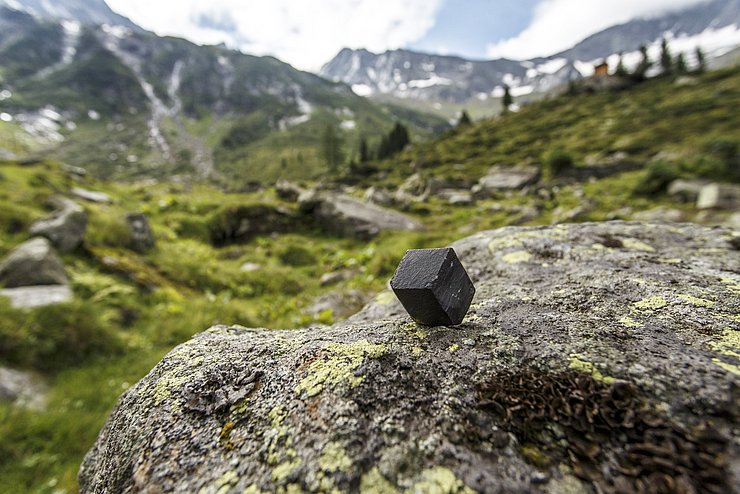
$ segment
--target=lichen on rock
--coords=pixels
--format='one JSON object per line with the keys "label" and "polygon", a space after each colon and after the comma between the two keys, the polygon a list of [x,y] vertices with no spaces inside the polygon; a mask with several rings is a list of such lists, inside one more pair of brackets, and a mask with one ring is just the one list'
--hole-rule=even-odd
{"label": "lichen on rock", "polygon": [[[730,229],[616,222],[529,228],[510,228],[477,234],[453,245],[478,289],[469,316],[459,327],[419,328],[386,293],[350,319],[327,328],[274,331],[220,326],[200,334],[171,352],[144,379],[125,393],[80,469],[81,492],[136,492],[141,490],[209,493],[322,492],[400,493],[409,492],[737,492],[739,451],[740,283]],[[527,252],[527,262],[507,262],[507,254]]]}

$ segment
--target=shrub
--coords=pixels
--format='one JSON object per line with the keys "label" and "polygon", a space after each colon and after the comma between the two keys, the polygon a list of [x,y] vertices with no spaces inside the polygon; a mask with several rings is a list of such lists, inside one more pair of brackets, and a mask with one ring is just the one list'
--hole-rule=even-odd
{"label": "shrub", "polygon": [[284,265],[296,267],[307,266],[315,264],[317,261],[316,257],[308,250],[300,246],[290,245],[279,252],[279,259]]}
{"label": "shrub", "polygon": [[565,150],[561,146],[552,150],[544,156],[544,161],[545,167],[551,176],[556,176],[560,174],[573,166],[574,160],[572,156]]}
{"label": "shrub", "polygon": [[678,173],[677,166],[669,162],[658,160],[649,163],[644,171],[644,177],[635,188],[635,193],[642,195],[649,195],[664,192],[670,182],[678,178]]}
{"label": "shrub", "polygon": [[23,367],[30,367],[43,371],[55,371],[78,365],[92,358],[117,354],[122,351],[123,345],[115,330],[101,314],[105,310],[86,301],[77,301],[35,309],[27,312],[13,309],[5,302],[0,300],[0,360]]}

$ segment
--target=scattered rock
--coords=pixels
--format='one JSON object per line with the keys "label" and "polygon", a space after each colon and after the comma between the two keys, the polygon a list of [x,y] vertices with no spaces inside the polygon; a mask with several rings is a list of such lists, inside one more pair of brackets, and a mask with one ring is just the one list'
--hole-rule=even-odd
{"label": "scattered rock", "polygon": [[82,243],[88,222],[87,214],[83,208],[73,201],[60,197],[54,197],[49,202],[57,209],[49,216],[36,222],[31,226],[30,231],[31,235],[37,236],[42,236],[48,239],[60,250],[64,252],[69,252],[74,250]]}
{"label": "scattered rock", "polygon": [[473,204],[474,200],[471,192],[468,190],[444,189],[437,193],[438,197],[446,200],[451,205],[467,206]]}
{"label": "scattered rock", "polygon": [[684,214],[680,211],[675,209],[663,207],[658,207],[650,210],[638,212],[633,215],[634,220],[649,222],[672,222],[676,223],[684,221]]}
{"label": "scattered rock", "polygon": [[346,270],[334,271],[336,272],[325,273],[320,279],[320,285],[323,287],[336,284],[350,279],[356,274],[356,271],[345,269]]}
{"label": "scattered rock", "polygon": [[350,316],[358,312],[368,301],[369,297],[367,293],[356,289],[330,292],[320,296],[314,302],[305,312],[310,315],[317,316],[323,312],[330,311],[335,319],[342,319]]}
{"label": "scattered rock", "polygon": [[290,182],[286,180],[279,180],[275,186],[276,193],[279,198],[288,201],[292,202],[296,202],[301,194],[306,190],[294,183]]}
{"label": "scattered rock", "polygon": [[262,267],[260,264],[249,262],[245,262],[239,269],[243,272],[254,272],[258,271],[262,269]]}
{"label": "scattered rock", "polygon": [[740,208],[740,186],[737,185],[712,183],[701,188],[697,201],[697,208],[702,209],[736,209]]}
{"label": "scattered rock", "polygon": [[677,179],[670,183],[667,190],[668,195],[680,201],[691,203],[695,202],[698,198],[702,188],[709,184],[707,181],[699,180],[689,180]]}
{"label": "scattered rock", "polygon": [[397,204],[402,205],[417,202],[425,202],[429,197],[432,191],[430,181],[425,178],[419,173],[415,173],[405,180],[403,184],[398,189],[394,195],[394,200]]}
{"label": "scattered rock", "polygon": [[84,200],[95,203],[105,204],[109,204],[113,202],[110,196],[104,193],[100,192],[90,191],[85,189],[79,188],[72,188],[70,192],[77,197]]}
{"label": "scattered rock", "polygon": [[364,200],[368,202],[382,206],[390,206],[394,204],[394,199],[392,195],[387,191],[378,187],[372,186],[366,190],[364,196]]}
{"label": "scattered rock", "polygon": [[0,367],[0,403],[8,402],[16,405],[22,407],[37,411],[41,411],[45,408],[47,387],[42,378],[33,373]]}
{"label": "scattered rock", "polygon": [[629,207],[622,207],[607,214],[607,220],[625,220],[631,218],[634,212],[633,208]]}
{"label": "scattered rock", "polygon": [[131,213],[126,216],[126,220],[130,231],[130,247],[137,252],[145,252],[155,246],[156,242],[153,232],[145,215],[140,213]]}
{"label": "scattered rock", "polygon": [[538,181],[540,176],[540,171],[538,167],[507,168],[499,166],[494,166],[489,170],[488,174],[480,179],[477,185],[473,187],[472,191],[476,198],[485,198],[490,197],[494,194],[503,190],[512,190],[521,189],[528,185],[532,185]]}
{"label": "scattered rock", "polygon": [[0,289],[0,296],[8,298],[13,308],[24,309],[34,308],[63,303],[70,301],[73,297],[73,293],[71,289],[68,285],[45,285],[41,286],[28,286],[16,288]]}
{"label": "scattered rock", "polygon": [[214,245],[221,246],[230,244],[247,242],[259,235],[267,235],[298,231],[305,226],[305,220],[298,215],[292,210],[287,208],[265,204],[253,204],[240,206],[226,206],[212,214],[208,221],[208,225],[210,240]]}
{"label": "scattered rock", "polygon": [[365,203],[343,194],[331,192],[320,192],[315,190],[301,195],[299,202],[300,208],[304,213],[311,214],[317,219],[322,228],[328,232],[344,236],[354,237],[368,241],[382,231],[390,230],[418,231],[423,230],[423,225],[417,221],[401,213],[372,204]]}
{"label": "scattered rock", "polygon": [[68,175],[74,179],[82,179],[88,175],[87,169],[79,167],[65,164],[62,168]]}
{"label": "scattered rock", "polygon": [[686,224],[672,225],[613,222],[506,229],[479,233],[453,245],[478,289],[469,314],[459,328],[423,328],[398,311],[393,295],[386,291],[358,315],[328,328],[278,331],[216,326],[173,350],[144,378],[124,394],[83,463],[79,475],[81,492],[314,492],[322,491],[355,492],[379,487],[388,492],[538,492],[636,492],[643,488],[675,492],[734,492],[733,468],[740,460],[737,395],[739,377],[736,334],[740,329],[740,281],[731,230]]}
{"label": "scattered rock", "polygon": [[62,261],[54,251],[50,242],[45,238],[34,238],[16,247],[0,264],[0,285],[10,288],[44,285],[68,285],[68,279]]}
{"label": "scattered rock", "polygon": [[588,201],[584,201],[584,203],[571,209],[565,209],[561,207],[557,207],[553,212],[553,217],[551,221],[552,224],[567,223],[575,221],[582,217],[593,209],[593,205]]}
{"label": "scattered rock", "polygon": [[740,212],[736,212],[732,214],[731,214],[729,218],[727,218],[723,224],[723,225],[736,230],[740,230]]}

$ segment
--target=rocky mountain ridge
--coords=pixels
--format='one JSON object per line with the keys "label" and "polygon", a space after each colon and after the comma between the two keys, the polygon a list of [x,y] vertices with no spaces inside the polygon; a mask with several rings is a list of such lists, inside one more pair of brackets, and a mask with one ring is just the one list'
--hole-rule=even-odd
{"label": "rocky mountain ridge", "polygon": [[550,56],[521,61],[502,59],[484,61],[470,60],[459,57],[418,53],[407,50],[395,50],[377,54],[364,50],[344,49],[319,72],[322,76],[351,85],[359,95],[390,95],[403,99],[453,103],[463,103],[469,100],[483,101],[503,96],[503,85],[511,87],[513,96],[547,93],[571,80],[592,75],[594,64],[606,58],[612,67],[616,67],[619,53],[623,52],[627,66],[637,65],[639,45],[649,45],[653,59],[657,55],[660,39],[665,36],[671,39],[676,51],[688,52],[691,58],[694,46],[702,46],[710,57],[722,55],[740,43],[740,0],[714,0],[679,12],[652,19],[637,19],[590,36],[570,49]]}
{"label": "rocky mountain ridge", "polygon": [[21,127],[16,137],[4,139],[5,146],[31,138],[36,149],[51,151],[73,165],[89,167],[103,176],[121,177],[190,174],[202,177],[237,176],[241,181],[274,180],[284,172],[304,179],[318,176],[326,170],[319,148],[321,131],[329,125],[337,129],[343,139],[352,143],[362,134],[371,138],[386,133],[395,120],[402,120],[418,135],[446,128],[445,120],[392,106],[379,105],[353,94],[349,87],[294,68],[272,57],[255,57],[221,47],[199,46],[182,39],[157,36],[149,32],[118,25],[84,25],[70,21],[46,21],[21,11],[0,6],[0,125]]}

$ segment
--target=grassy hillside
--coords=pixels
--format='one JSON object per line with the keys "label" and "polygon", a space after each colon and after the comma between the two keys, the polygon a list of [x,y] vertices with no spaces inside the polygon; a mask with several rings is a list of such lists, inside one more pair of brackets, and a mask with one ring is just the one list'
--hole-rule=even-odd
{"label": "grassy hillside", "polygon": [[[113,198],[112,205],[83,204],[91,219],[83,247],[63,257],[76,296],[71,303],[32,310],[13,309],[0,297],[0,365],[38,372],[49,384],[48,404],[41,412],[0,403],[0,492],[76,492],[76,470],[120,393],[137,381],[172,347],[215,323],[274,328],[330,323],[339,316],[331,311],[307,312],[321,295],[359,293],[367,300],[383,288],[406,249],[442,246],[475,231],[515,224],[543,225],[566,218],[572,221],[628,218],[655,207],[673,208],[687,220],[707,222],[725,221],[731,212],[702,213],[691,204],[677,203],[661,192],[667,176],[706,176],[727,181],[737,180],[740,118],[740,70],[708,73],[680,83],[671,79],[653,80],[626,92],[561,97],[453,132],[429,144],[417,144],[392,160],[372,164],[378,172],[365,177],[344,176],[356,185],[348,192],[360,197],[370,184],[395,190],[414,172],[459,187],[473,184],[494,164],[543,164],[546,173],[539,186],[528,191],[502,193],[471,205],[452,206],[439,195],[408,206],[407,212],[428,227],[424,233],[384,233],[369,243],[328,235],[311,222],[299,221],[273,235],[266,232],[240,244],[224,245],[224,230],[246,211],[264,219],[264,212],[278,206],[292,212],[297,206],[279,200],[270,187],[253,193],[233,193],[195,182],[118,182],[73,176],[58,160],[47,159],[37,163],[0,160],[0,258],[26,239],[31,222],[47,214],[45,199],[78,187],[105,192]],[[298,126],[283,137],[266,136],[263,148],[254,144],[224,157],[224,164],[247,179],[244,160],[281,162],[274,152],[288,138],[309,157],[310,128]],[[128,211],[147,214],[158,242],[154,249],[144,254],[133,252],[123,218]],[[0,137],[11,151],[26,156],[36,144],[11,124],[0,122]],[[228,126],[210,117],[186,123],[215,143],[230,131]],[[325,288],[318,282],[322,274],[344,269],[352,271],[350,279]],[[617,161],[639,164],[600,178],[593,170]],[[89,143],[103,141],[101,126],[80,126],[76,132],[99,132]],[[95,147],[78,147],[79,157],[93,164]],[[326,110],[316,120],[346,117]],[[136,141],[133,126],[120,129]],[[152,164],[141,158],[142,171]],[[557,164],[572,161],[572,170]]]}
{"label": "grassy hillside", "polygon": [[736,111],[740,106],[740,71],[738,67],[681,78],[666,77],[650,80],[629,90],[585,95],[562,96],[523,107],[519,112],[480,122],[468,128],[445,135],[431,144],[411,149],[384,165],[388,172],[387,183],[397,182],[416,171],[427,171],[438,177],[467,180],[484,175],[491,165],[500,164],[512,166],[547,163],[554,152],[571,157],[575,167],[621,161],[647,162],[657,159],[669,163],[678,175],[706,175],[713,178],[738,179],[731,169],[740,138],[740,114]]}

